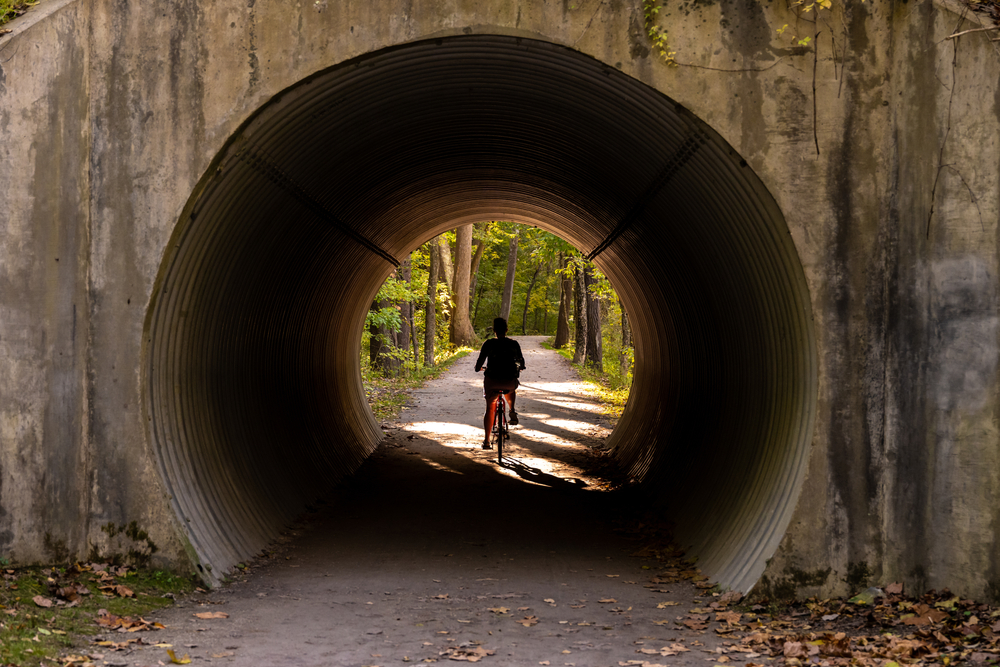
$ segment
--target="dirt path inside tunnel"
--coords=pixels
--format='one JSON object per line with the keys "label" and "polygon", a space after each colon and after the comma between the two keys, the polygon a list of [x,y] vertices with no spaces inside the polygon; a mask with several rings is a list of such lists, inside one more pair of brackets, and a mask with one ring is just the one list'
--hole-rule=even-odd
{"label": "dirt path inside tunnel", "polygon": [[[245,665],[384,665],[466,660],[498,665],[614,666],[632,664],[704,664],[726,648],[705,608],[714,598],[701,596],[691,581],[650,582],[665,563],[637,554],[650,540],[620,528],[630,524],[629,507],[617,494],[605,492],[588,472],[594,456],[588,450],[611,432],[567,362],[539,345],[541,338],[520,338],[527,362],[517,403],[521,424],[512,428],[509,464],[498,466],[495,451],[480,450],[482,410],[481,374],[473,373],[474,356],[459,361],[447,372],[418,391],[398,423],[386,425],[387,439],[359,472],[333,494],[328,503],[295,526],[269,554],[229,586],[189,597],[155,618],[168,628],[144,639],[172,645],[178,656],[189,654],[193,662]],[[150,665],[169,663],[165,647],[131,645],[130,653],[108,653],[105,664]],[[194,613],[225,612],[228,618],[201,619]],[[721,661],[747,659],[735,651]]]}

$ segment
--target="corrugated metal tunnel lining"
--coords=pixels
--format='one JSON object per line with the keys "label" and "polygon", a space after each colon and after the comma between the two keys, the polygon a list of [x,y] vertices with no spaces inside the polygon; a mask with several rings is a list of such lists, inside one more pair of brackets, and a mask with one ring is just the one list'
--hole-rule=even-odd
{"label": "corrugated metal tunnel lining", "polygon": [[467,36],[416,43],[371,54],[318,74],[270,101],[233,136],[193,195],[161,267],[148,325],[147,387],[151,445],[182,525],[209,579],[265,546],[307,504],[357,468],[382,437],[361,389],[358,354],[365,311],[395,262],[427,238],[463,222],[506,218],[538,225],[590,252],[617,288],[633,322],[636,348],[635,382],[627,410],[611,440],[619,459],[642,481],[652,503],[675,519],[679,537],[713,578],[736,589],[749,589],[778,545],[798,496],[811,434],[816,390],[814,349],[805,280],[781,214],[761,183],[723,140],[672,100],[590,57],[552,44],[500,36]]}

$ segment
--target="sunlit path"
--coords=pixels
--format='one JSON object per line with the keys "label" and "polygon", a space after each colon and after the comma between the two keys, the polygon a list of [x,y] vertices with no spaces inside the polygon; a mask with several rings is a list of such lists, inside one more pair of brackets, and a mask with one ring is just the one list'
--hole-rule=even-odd
{"label": "sunlit path", "polygon": [[[586,387],[578,378],[566,360],[555,352],[542,347],[545,336],[516,337],[525,356],[527,368],[522,374],[516,403],[520,424],[511,428],[511,438],[504,451],[506,458],[550,475],[570,479],[582,479],[586,474],[580,464],[587,448],[600,444],[611,433],[599,403],[588,396]],[[485,407],[482,392],[482,374],[474,372],[476,353],[457,362],[450,370],[413,393],[413,404],[404,410],[400,418],[400,427],[408,434],[421,437],[454,450],[469,459],[485,463],[495,459],[495,452],[481,450],[480,444],[483,438],[482,415]],[[503,468],[509,474],[516,474],[512,469]]]}

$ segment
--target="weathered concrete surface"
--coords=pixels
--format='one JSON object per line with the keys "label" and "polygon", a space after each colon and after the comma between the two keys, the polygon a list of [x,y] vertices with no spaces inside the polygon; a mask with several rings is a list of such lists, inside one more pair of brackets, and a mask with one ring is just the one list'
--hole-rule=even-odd
{"label": "weathered concrete surface", "polygon": [[809,36],[816,28],[779,7],[729,2],[669,5],[662,15],[682,67],[669,69],[648,52],[640,2],[303,2],[124,3],[51,0],[12,24],[15,32],[0,39],[0,356],[0,553],[25,561],[55,559],[105,545],[101,524],[135,521],[149,530],[165,562],[185,564],[185,544],[157,472],[144,408],[144,329],[161,263],[211,161],[252,113],[278,93],[322,69],[383,48],[448,35],[502,34],[536,39],[577,49],[672,97],[719,133],[760,177],[784,215],[810,292],[819,371],[814,433],[798,508],[760,586],[801,593],[843,593],[864,581],[902,579],[915,588],[948,586],[969,595],[1000,595],[995,527],[1000,519],[1000,450],[997,446],[997,401],[998,57],[983,33],[945,41],[948,33],[975,25],[931,2],[840,5],[815,42],[819,52],[796,47],[774,28]]}

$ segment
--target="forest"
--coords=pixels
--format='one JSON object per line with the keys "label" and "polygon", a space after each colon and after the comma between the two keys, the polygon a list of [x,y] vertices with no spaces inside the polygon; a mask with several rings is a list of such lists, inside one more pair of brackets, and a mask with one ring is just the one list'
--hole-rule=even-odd
{"label": "forest", "polygon": [[547,231],[514,222],[490,221],[465,225],[437,236],[411,252],[380,288],[367,315],[361,350],[362,375],[367,386],[376,380],[419,378],[461,350],[477,349],[492,333],[493,318],[504,317],[509,323],[509,336],[540,335],[551,337],[548,344],[578,365],[585,378],[627,398],[634,360],[631,332],[623,307],[607,278],[573,246]]}

